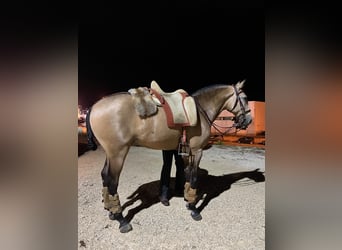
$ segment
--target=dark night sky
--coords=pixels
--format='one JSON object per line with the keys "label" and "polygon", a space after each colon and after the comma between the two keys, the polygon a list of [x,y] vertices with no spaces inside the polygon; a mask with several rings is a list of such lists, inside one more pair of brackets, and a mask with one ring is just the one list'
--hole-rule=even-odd
{"label": "dark night sky", "polygon": [[156,80],[165,91],[172,91],[179,88],[183,88],[190,93],[205,86],[216,84],[233,84],[240,80],[246,79],[245,90],[249,100],[265,101],[264,74],[265,41],[264,20],[264,13],[262,9],[242,8],[237,9],[217,8],[207,5],[203,5],[196,8],[174,8],[168,7],[153,9],[129,9],[125,11],[118,10],[114,12],[106,11],[98,24],[82,24],[79,28],[79,102],[83,107],[87,107],[103,96],[120,91],[126,91],[130,88],[141,86],[148,86],[152,80]]}

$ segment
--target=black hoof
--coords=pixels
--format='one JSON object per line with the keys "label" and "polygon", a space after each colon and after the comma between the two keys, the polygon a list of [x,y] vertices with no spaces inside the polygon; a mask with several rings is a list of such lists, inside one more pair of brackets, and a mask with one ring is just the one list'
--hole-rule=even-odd
{"label": "black hoof", "polygon": [[111,212],[109,212],[109,216],[108,214],[110,220],[116,220],[115,215]]}
{"label": "black hoof", "polygon": [[121,233],[126,233],[132,230],[133,229],[130,223],[127,223],[123,225],[120,225],[119,229]]}
{"label": "black hoof", "polygon": [[201,214],[197,211],[191,211],[191,217],[196,221],[200,221],[202,218]]}
{"label": "black hoof", "polygon": [[119,213],[115,214],[111,212],[109,214],[109,218],[112,220],[117,220],[119,223],[119,229],[121,233],[126,233],[132,230],[133,229],[130,223],[123,217],[122,213]]}
{"label": "black hoof", "polygon": [[191,217],[196,221],[198,221],[202,219],[202,217],[200,213],[196,207],[194,203],[186,203],[186,208],[191,211]]}

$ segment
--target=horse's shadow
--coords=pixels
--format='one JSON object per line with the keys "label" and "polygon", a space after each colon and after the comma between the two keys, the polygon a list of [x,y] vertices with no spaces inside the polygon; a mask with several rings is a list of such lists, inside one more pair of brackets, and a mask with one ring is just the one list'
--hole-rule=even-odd
{"label": "horse's shadow", "polygon": [[[198,208],[199,211],[202,211],[209,203],[213,199],[217,197],[222,193],[227,190],[229,190],[232,184],[242,179],[247,178],[251,180],[242,181],[240,185],[250,185],[256,182],[265,182],[265,177],[263,172],[259,172],[259,168],[252,171],[241,172],[219,176],[209,175],[207,170],[203,169],[198,169],[198,175],[199,183],[197,192],[198,196],[197,203],[201,200],[203,201]],[[159,203],[159,194],[160,180],[151,182],[142,185],[127,198],[129,199],[126,203],[122,205],[122,209],[124,210],[133,205],[136,201],[140,200],[142,202],[137,206],[130,209],[125,217],[129,221],[131,221],[135,215],[144,209],[148,208],[153,205]],[[174,186],[175,178],[171,178],[170,187]],[[171,198],[175,196],[171,188]]]}
{"label": "horse's shadow", "polygon": [[201,199],[202,202],[197,208],[200,212],[208,205],[210,201],[218,196],[225,191],[230,189],[231,185],[236,182],[245,178],[250,179],[239,182],[239,185],[251,185],[257,182],[264,182],[265,178],[264,174],[257,169],[250,171],[234,173],[225,175],[219,176],[208,175],[208,171],[202,168],[198,174],[199,178],[199,185],[197,193],[198,197],[197,201],[197,205]]}

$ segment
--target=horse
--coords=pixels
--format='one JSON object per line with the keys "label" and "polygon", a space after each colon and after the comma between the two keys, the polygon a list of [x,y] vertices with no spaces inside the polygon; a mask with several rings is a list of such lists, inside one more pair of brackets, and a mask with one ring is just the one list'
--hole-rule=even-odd
{"label": "horse", "polygon": [[193,126],[169,128],[167,124],[167,118],[162,107],[158,107],[156,114],[142,119],[136,112],[131,95],[127,92],[119,92],[103,98],[96,102],[89,110],[86,121],[88,140],[88,146],[94,151],[99,143],[105,151],[106,159],[101,174],[103,187],[102,194],[105,209],[109,211],[109,218],[119,222],[119,229],[122,234],[128,232],[133,229],[128,220],[123,217],[118,191],[117,193],[120,174],[131,145],[141,146],[159,150],[178,150],[180,141],[183,137],[185,132],[189,149],[189,155],[182,155],[186,167],[185,172],[186,181],[184,187],[184,199],[193,219],[198,220],[202,219],[200,212],[196,207],[197,170],[202,156],[202,151],[207,147],[210,136],[212,123],[223,110],[227,110],[235,115],[235,125],[237,129],[246,129],[252,120],[246,94],[242,90],[245,80],[232,85],[211,85],[198,90],[191,95],[195,101],[197,109],[197,123]]}

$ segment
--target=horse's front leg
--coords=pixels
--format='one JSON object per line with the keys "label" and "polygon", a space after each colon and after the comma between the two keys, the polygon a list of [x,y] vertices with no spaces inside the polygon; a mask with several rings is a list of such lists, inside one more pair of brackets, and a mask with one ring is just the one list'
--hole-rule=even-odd
{"label": "horse's front leg", "polygon": [[102,197],[103,195],[104,208],[109,211],[109,218],[112,220],[117,220],[119,223],[119,228],[120,232],[125,233],[131,231],[132,227],[130,223],[123,217],[122,212],[122,208],[120,202],[119,196],[117,192],[119,178],[121,171],[122,167],[122,163],[118,164],[118,159],[111,158],[107,158],[103,169],[101,173],[102,178],[103,182]]}
{"label": "horse's front leg", "polygon": [[193,219],[198,221],[202,219],[202,217],[199,211],[196,207],[197,199],[197,194],[198,176],[197,171],[201,157],[202,157],[202,150],[199,150],[194,156],[193,156],[188,157],[190,158],[185,160],[186,166],[187,166],[185,170],[185,176],[186,180],[184,188],[184,198],[187,202],[186,206],[190,211],[191,209],[191,215]]}

